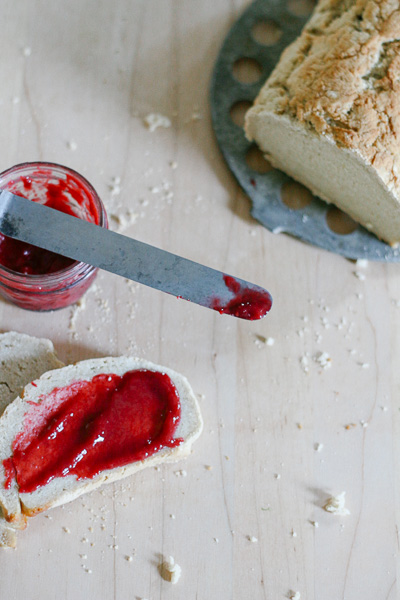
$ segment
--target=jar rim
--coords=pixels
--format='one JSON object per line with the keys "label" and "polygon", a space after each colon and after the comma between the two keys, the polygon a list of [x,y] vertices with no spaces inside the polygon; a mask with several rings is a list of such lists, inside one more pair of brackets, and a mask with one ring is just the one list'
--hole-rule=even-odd
{"label": "jar rim", "polygon": [[[31,274],[20,273],[0,264],[0,276],[4,277],[8,280],[9,284],[14,283],[30,285],[30,284],[41,285],[60,283],[64,279],[70,276],[84,275],[88,269],[96,269],[93,266],[81,261],[75,261],[70,265],[53,273]],[[99,226],[107,228],[108,224],[107,214],[103,202],[90,182],[82,175],[74,169],[58,163],[42,161],[27,162],[19,163],[1,172],[0,173],[0,180],[10,175],[25,169],[41,167],[57,170],[70,174],[77,178],[98,205],[99,213]]]}

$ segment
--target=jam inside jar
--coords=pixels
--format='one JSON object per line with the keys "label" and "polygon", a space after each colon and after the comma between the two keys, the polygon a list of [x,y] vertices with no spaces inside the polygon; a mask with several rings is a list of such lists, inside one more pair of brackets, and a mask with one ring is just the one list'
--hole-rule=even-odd
{"label": "jam inside jar", "polygon": [[[22,308],[38,311],[45,311],[63,308],[77,301],[89,287],[94,279],[98,269],[94,267],[20,241],[7,237],[0,233],[0,295]],[[51,163],[36,162],[20,164],[0,173],[0,188],[68,214],[106,228],[108,224],[107,217],[103,204],[91,184],[78,173],[64,166]]]}

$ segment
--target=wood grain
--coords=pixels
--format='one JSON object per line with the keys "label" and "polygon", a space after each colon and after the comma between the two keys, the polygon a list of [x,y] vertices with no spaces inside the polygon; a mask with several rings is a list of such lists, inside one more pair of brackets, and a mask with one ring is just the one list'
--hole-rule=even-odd
{"label": "wood grain", "polygon": [[[302,600],[394,600],[398,595],[399,455],[400,274],[398,265],[368,264],[367,269],[283,235],[272,235],[249,217],[249,204],[224,165],[212,132],[208,102],[210,76],[222,39],[248,1],[132,0],[96,1],[22,0],[1,5],[0,168],[31,160],[55,161],[77,169],[92,182],[112,215],[123,216],[131,223],[124,233],[268,287],[275,299],[272,312],[260,323],[239,322],[102,272],[80,306],[44,314],[27,313],[0,300],[0,327],[51,338],[65,363],[95,356],[133,353],[185,373],[199,397],[206,428],[187,462],[148,471],[35,518],[19,537],[17,550],[1,553],[0,597],[32,600],[104,598],[245,599],[276,600],[299,590]],[[182,568],[182,577],[175,587],[161,579],[157,568],[161,555],[172,555]],[[350,515],[340,518],[321,509],[328,497],[344,491]],[[172,127],[151,133],[142,123],[148,113],[160,113],[170,118]],[[121,193],[112,195],[113,178],[120,178]],[[329,355],[328,369],[318,357],[321,352]],[[184,468],[187,477],[175,474]]]}

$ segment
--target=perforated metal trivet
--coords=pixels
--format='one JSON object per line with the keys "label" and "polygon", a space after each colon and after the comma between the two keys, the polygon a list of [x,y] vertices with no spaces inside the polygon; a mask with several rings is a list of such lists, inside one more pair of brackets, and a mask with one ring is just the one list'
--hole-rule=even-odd
{"label": "perforated metal trivet", "polygon": [[[295,210],[284,204],[281,198],[282,186],[291,179],[281,172],[274,169],[266,173],[258,173],[249,168],[246,162],[246,156],[252,145],[245,137],[242,127],[234,123],[230,114],[231,108],[238,102],[253,101],[277,62],[284,48],[298,36],[308,17],[295,15],[288,8],[289,0],[256,0],[244,13],[231,29],[222,47],[215,66],[211,87],[211,107],[214,130],[220,147],[227,163],[243,189],[252,200],[252,215],[272,232],[286,232],[309,243],[352,259],[361,258],[371,260],[394,262],[400,261],[400,249],[393,249],[360,226],[354,231],[346,235],[337,234],[329,228],[327,221],[328,204],[316,198],[303,209]],[[241,58],[255,59],[262,69],[262,74],[256,83],[246,84],[239,82],[233,74],[233,65]],[[263,21],[269,23],[273,22],[281,31],[281,36],[275,44],[267,46],[259,43],[254,39],[252,31],[255,25]]]}

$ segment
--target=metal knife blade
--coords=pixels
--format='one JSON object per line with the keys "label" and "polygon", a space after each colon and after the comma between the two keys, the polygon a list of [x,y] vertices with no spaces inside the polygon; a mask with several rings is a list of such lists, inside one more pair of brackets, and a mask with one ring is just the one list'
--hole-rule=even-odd
{"label": "metal knife blade", "polygon": [[16,195],[6,190],[0,190],[0,232],[10,237],[94,266],[151,287],[223,313],[249,320],[263,318],[272,306],[272,299],[269,293],[263,288],[147,244],[109,230]]}

